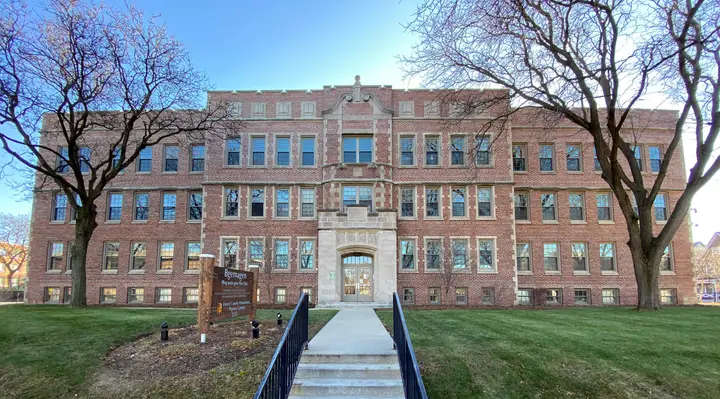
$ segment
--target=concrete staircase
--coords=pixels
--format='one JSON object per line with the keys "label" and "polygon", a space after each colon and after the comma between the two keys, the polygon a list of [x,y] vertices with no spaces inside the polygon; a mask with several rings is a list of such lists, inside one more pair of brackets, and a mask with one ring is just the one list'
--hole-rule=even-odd
{"label": "concrete staircase", "polygon": [[382,308],[386,309],[388,308],[392,309],[392,303],[380,302],[341,302],[330,302],[322,304],[318,304],[314,307],[317,309],[340,309],[365,308],[378,309]]}

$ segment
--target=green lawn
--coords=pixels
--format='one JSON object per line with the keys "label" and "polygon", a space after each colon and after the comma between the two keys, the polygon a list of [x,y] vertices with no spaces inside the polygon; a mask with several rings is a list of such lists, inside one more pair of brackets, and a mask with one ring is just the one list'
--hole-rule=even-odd
{"label": "green lawn", "polygon": [[[56,397],[73,396],[91,374],[98,369],[110,349],[149,333],[157,333],[162,322],[167,321],[171,327],[187,326],[196,323],[196,311],[184,309],[144,309],[92,307],[84,309],[75,309],[63,306],[23,305],[0,306],[0,342],[3,346],[0,352],[0,397]],[[325,323],[335,313],[310,311],[311,323]],[[267,320],[275,318],[276,310],[258,310],[257,319]],[[288,321],[292,311],[283,311],[284,319]]]}
{"label": "green lawn", "polygon": [[[405,314],[429,398],[478,398],[527,397],[544,398],[577,397],[613,398],[642,397],[665,398],[676,397],[699,398],[720,397],[720,308],[668,308],[658,313],[642,313],[622,308],[577,308],[542,311],[526,310],[441,310],[433,311],[407,310]],[[392,312],[380,310],[379,315],[387,326],[392,325]]]}

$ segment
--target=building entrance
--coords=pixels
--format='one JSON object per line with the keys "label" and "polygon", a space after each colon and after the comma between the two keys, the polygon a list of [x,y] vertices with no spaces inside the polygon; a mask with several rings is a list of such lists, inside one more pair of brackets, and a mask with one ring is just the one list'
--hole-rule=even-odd
{"label": "building entrance", "polygon": [[372,281],[373,271],[373,258],[369,256],[360,254],[353,254],[342,257],[343,294],[342,299],[343,302],[368,302],[373,301],[373,285]]}

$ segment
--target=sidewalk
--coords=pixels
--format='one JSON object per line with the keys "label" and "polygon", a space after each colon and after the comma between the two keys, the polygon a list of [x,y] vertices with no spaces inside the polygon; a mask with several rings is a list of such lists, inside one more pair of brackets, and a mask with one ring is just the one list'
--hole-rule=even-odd
{"label": "sidewalk", "polygon": [[366,354],[385,353],[393,350],[393,340],[377,316],[372,308],[350,308],[340,310],[315,336],[309,343],[309,352],[321,354]]}

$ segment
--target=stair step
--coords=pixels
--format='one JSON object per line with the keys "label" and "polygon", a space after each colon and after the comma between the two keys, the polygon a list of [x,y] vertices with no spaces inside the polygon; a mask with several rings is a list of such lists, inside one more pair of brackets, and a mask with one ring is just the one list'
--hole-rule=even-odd
{"label": "stair step", "polygon": [[303,352],[301,359],[301,363],[341,363],[384,364],[397,364],[398,360],[397,355],[395,351],[390,351],[374,353],[351,354],[343,353],[320,353],[311,350]]}
{"label": "stair step", "polygon": [[404,393],[401,379],[364,379],[356,380],[340,378],[315,378],[305,379],[295,378],[291,391],[291,395],[318,396],[324,396],[333,395],[377,397],[395,397]]}
{"label": "stair step", "polygon": [[[373,399],[378,397],[376,396],[368,396],[346,395],[315,395],[311,396],[297,395],[290,394],[289,399],[311,399],[315,398],[332,399]],[[389,399],[405,399],[405,395],[397,395],[393,396],[385,396],[382,398]]]}
{"label": "stair step", "polygon": [[378,364],[350,363],[301,363],[297,371],[295,378],[305,379],[312,378],[343,378],[366,379],[396,379],[401,378],[400,369],[397,363],[392,364],[388,363]]}

